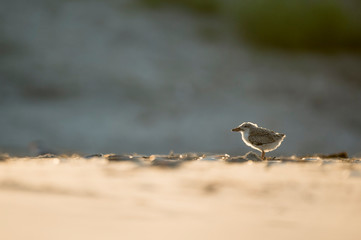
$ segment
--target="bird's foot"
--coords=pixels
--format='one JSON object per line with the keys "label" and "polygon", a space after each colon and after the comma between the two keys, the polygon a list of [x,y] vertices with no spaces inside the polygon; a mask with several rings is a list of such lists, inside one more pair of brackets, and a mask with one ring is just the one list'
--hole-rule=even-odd
{"label": "bird's foot", "polygon": [[265,153],[266,152],[262,151],[261,159],[264,160],[265,160]]}

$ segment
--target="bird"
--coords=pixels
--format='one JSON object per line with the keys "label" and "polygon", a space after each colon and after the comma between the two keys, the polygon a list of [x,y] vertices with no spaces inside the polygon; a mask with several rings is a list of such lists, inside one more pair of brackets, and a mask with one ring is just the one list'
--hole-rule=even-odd
{"label": "bird", "polygon": [[242,139],[245,144],[261,152],[262,153],[261,158],[265,161],[265,152],[269,152],[275,150],[280,146],[286,135],[282,133],[278,133],[268,129],[259,127],[257,124],[250,122],[245,122],[237,127],[232,129],[233,132],[240,132],[242,135]]}

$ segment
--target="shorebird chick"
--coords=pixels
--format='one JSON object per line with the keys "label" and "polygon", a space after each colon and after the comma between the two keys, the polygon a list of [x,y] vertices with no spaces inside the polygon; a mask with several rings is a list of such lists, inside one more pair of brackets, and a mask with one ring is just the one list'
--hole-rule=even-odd
{"label": "shorebird chick", "polygon": [[257,150],[263,152],[261,157],[264,161],[265,157],[265,152],[269,152],[274,150],[279,147],[282,142],[287,135],[281,133],[277,133],[271,130],[259,127],[258,125],[250,122],[245,122],[240,125],[232,130],[234,132],[239,132],[242,134],[242,138],[245,144]]}

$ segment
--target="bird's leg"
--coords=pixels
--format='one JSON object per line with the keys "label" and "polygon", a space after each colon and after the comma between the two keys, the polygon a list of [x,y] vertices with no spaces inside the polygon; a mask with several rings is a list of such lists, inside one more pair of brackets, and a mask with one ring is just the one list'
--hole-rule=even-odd
{"label": "bird's leg", "polygon": [[262,149],[262,155],[261,156],[262,160],[265,160],[265,153]]}

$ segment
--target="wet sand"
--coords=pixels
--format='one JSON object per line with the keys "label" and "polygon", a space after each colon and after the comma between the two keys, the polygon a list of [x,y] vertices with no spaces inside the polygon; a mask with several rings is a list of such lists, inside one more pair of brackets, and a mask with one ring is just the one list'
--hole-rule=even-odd
{"label": "wet sand", "polygon": [[137,156],[113,155],[86,159],[78,156],[41,158],[7,158],[0,162],[0,228],[1,238],[14,240],[21,239],[184,239],[361,239],[361,165],[359,159],[284,158],[266,161],[241,161],[229,164],[227,155],[187,155],[181,156]]}

